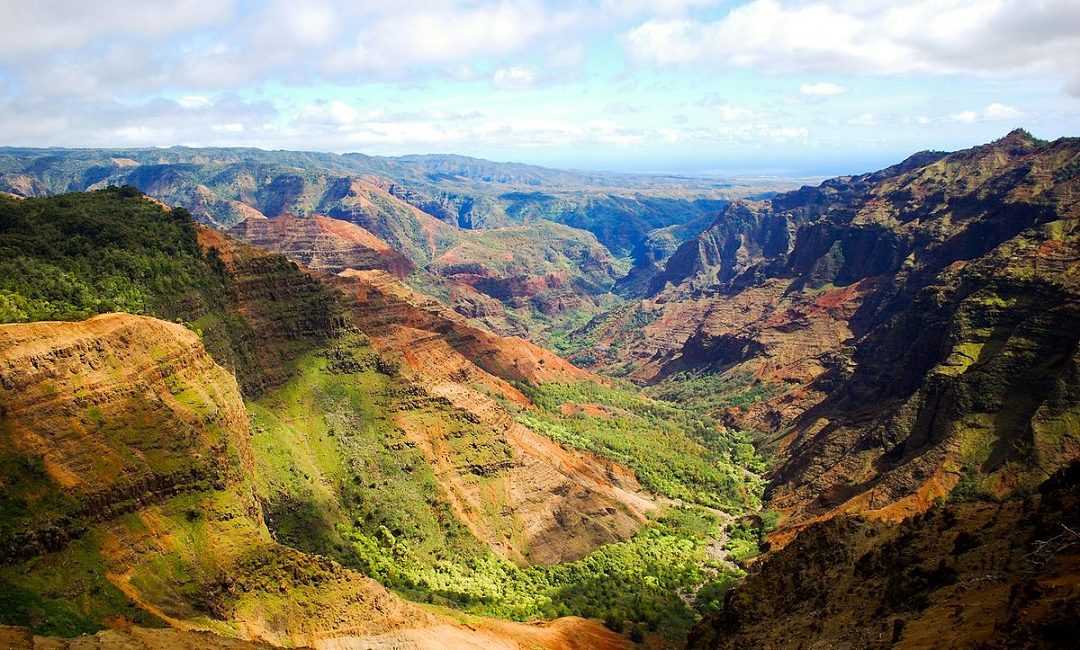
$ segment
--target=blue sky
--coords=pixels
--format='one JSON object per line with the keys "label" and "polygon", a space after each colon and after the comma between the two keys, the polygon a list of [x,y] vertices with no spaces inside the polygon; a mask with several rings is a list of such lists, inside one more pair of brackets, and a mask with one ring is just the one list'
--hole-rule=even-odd
{"label": "blue sky", "polygon": [[400,0],[394,3],[333,0],[100,0],[95,3],[0,0],[5,17],[0,39],[0,144],[15,146],[241,146],[379,154],[454,153],[572,168],[702,173],[834,174],[878,169],[920,149],[957,149],[993,139],[1020,125],[1045,138],[1080,134],[1080,0],[848,0],[716,2],[708,0],[545,2],[537,0]]}

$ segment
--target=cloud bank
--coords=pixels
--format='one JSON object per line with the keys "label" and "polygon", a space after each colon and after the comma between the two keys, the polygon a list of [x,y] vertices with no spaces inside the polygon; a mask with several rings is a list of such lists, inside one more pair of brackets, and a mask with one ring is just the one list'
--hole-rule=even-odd
{"label": "cloud bank", "polygon": [[94,2],[0,0],[7,18],[0,29],[0,144],[54,146],[242,145],[382,153],[443,150],[521,158],[547,147],[571,160],[582,151],[606,151],[613,162],[628,159],[617,151],[667,147],[671,153],[737,155],[751,147],[778,146],[811,154],[814,148],[864,148],[868,125],[900,151],[919,141],[919,148],[950,144],[916,139],[945,124],[974,141],[1023,119],[1064,131],[1080,123],[1080,3],[1073,0],[913,0],[904,4],[883,0],[751,0],[737,3],[712,0],[402,0],[396,3],[346,0],[105,0]]}

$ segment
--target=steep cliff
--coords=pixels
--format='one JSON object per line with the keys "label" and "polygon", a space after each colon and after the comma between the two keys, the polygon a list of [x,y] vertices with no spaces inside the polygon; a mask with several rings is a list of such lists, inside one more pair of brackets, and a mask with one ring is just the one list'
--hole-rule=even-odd
{"label": "steep cliff", "polygon": [[1080,586],[1075,515],[1080,433],[1080,188],[1075,172],[1080,140],[1042,142],[1019,130],[994,143],[950,154],[919,154],[893,168],[777,197],[712,227],[673,256],[652,303],[667,319],[678,313],[695,315],[695,325],[629,370],[660,379],[662,390],[677,391],[673,372],[709,387],[732,387],[740,373],[758,403],[703,402],[723,411],[730,425],[756,428],[773,454],[765,505],[781,515],[779,529],[768,537],[769,550],[717,615],[703,622],[691,637],[691,647],[1062,647],[1075,638]]}
{"label": "steep cliff", "polygon": [[130,187],[20,201],[0,198],[0,322],[78,319],[104,312],[121,311],[151,315],[171,321],[187,323],[200,334],[209,352],[219,363],[235,373],[245,394],[253,395],[282,380],[289,359],[349,326],[335,294],[281,256],[255,252],[249,247],[240,252],[230,240],[212,230],[194,224],[186,209],[169,210]]}
{"label": "steep cliff", "polygon": [[192,333],[179,326],[147,318],[109,313],[80,323],[41,323],[5,326],[0,330],[3,358],[0,401],[3,405],[3,456],[11,471],[5,473],[5,509],[2,559],[7,564],[59,549],[92,525],[184,493],[224,488],[251,472],[251,449],[245,438],[246,416],[234,378],[213,362]]}
{"label": "steep cliff", "polygon": [[1078,401],[1075,385],[1078,320],[1078,180],[1068,167],[1080,154],[1077,139],[1042,142],[1019,130],[994,143],[951,154],[923,153],[875,174],[837,179],[758,203],[733,203],[709,229],[674,253],[652,298],[588,330],[598,343],[580,356],[642,380],[657,383],[660,395],[694,394],[683,381],[713,388],[702,404],[723,415],[730,425],[769,433],[767,445],[776,457],[768,498],[788,527],[844,509],[898,517],[918,512],[954,488],[997,494],[1032,485],[1079,454],[1074,426]]}
{"label": "steep cliff", "polygon": [[[267,533],[253,483],[254,463],[246,412],[234,377],[212,361],[195,335],[183,327],[144,317],[108,313],[80,323],[37,323],[1,326],[0,393],[5,522],[1,574],[4,621],[67,635],[127,621],[227,631],[231,634],[277,642],[302,642],[337,634],[344,625],[386,632],[424,619],[377,584],[324,559],[309,557],[274,544]],[[305,610],[321,612],[317,620],[305,615]]]}
{"label": "steep cliff", "polygon": [[253,248],[205,226],[198,226],[197,243],[227,279],[225,290],[215,298],[225,303],[224,313],[192,314],[189,321],[207,342],[209,351],[227,367],[235,372],[246,394],[254,397],[284,381],[290,371],[290,364],[298,355],[316,348],[352,328],[351,316],[337,292],[281,255]]}
{"label": "steep cliff", "polygon": [[263,504],[273,493],[265,487],[310,466],[275,467],[283,472],[266,476],[264,440],[249,428],[248,416],[234,377],[212,361],[194,333],[178,325],[128,314],[108,314],[73,323],[48,322],[0,326],[0,463],[3,467],[0,620],[64,637],[109,627],[114,629],[76,640],[35,637],[27,630],[0,627],[0,643],[13,648],[263,648],[272,646],[434,648],[449,642],[461,647],[622,648],[628,643],[596,622],[567,618],[541,627],[470,617],[464,622],[420,609],[398,598],[374,581],[331,560],[276,544],[265,525],[279,512],[264,516]]}
{"label": "steep cliff", "polygon": [[[434,299],[410,289],[386,274],[375,271],[350,271],[338,275],[334,283],[353,299],[354,312],[364,330],[377,338],[394,336],[398,330],[409,330],[415,341],[411,344],[406,340],[401,341],[397,350],[403,354],[420,352],[422,341],[436,334],[448,346],[494,377],[507,381],[523,381],[531,383],[580,381],[594,377],[540,347],[518,338],[500,336],[472,326],[463,318]],[[454,370],[435,363],[414,363],[416,369],[438,373],[448,373]]]}

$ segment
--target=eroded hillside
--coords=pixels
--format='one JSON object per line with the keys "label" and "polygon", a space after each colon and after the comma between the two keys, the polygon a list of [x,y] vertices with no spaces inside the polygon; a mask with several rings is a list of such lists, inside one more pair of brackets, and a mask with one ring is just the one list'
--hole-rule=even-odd
{"label": "eroded hillside", "polygon": [[[78,323],[36,323],[4,326],[2,375],[4,491],[3,579],[6,620],[65,635],[102,627],[111,620],[222,630],[269,641],[306,643],[347,626],[393,630],[419,615],[380,586],[328,560],[311,557],[277,545],[268,533],[254,488],[254,459],[246,411],[234,377],[210,359],[195,334],[180,326],[145,317],[109,313]],[[317,620],[304,611],[321,611]]]}
{"label": "eroded hillside", "polygon": [[[21,197],[39,197],[129,184],[166,204],[188,208],[198,221],[224,229],[235,227],[234,235],[287,254],[293,260],[317,268],[383,268],[396,275],[417,269],[410,285],[437,296],[476,323],[499,333],[520,336],[562,352],[577,348],[567,333],[649,281],[676,245],[699,232],[732,197],[755,195],[796,186],[791,181],[760,179],[749,181],[690,177],[577,172],[451,156],[408,156],[396,158],[245,149],[211,149],[45,150],[0,148],[0,192]],[[343,226],[293,221],[316,216],[351,222],[374,235],[397,254],[388,258],[380,245]],[[632,263],[636,280],[614,287]]]}
{"label": "eroded hillside", "polygon": [[[103,314],[81,322],[8,324],[2,420],[13,470],[4,494],[13,526],[2,571],[9,593],[4,622],[64,636],[132,623],[198,629],[275,643],[431,646],[448,637],[483,647],[525,644],[572,648],[583,642],[619,647],[632,624],[635,635],[680,635],[712,600],[693,600],[731,583],[734,573],[707,550],[721,522],[707,511],[670,507],[670,497],[743,509],[756,505],[756,479],[735,470],[734,442],[713,437],[704,421],[691,436],[679,426],[689,415],[611,386],[524,340],[492,335],[380,270],[321,275],[190,221],[182,210],[168,210],[125,188],[96,193],[4,202],[1,234],[10,271],[3,286],[11,320],[33,320],[38,313],[78,319],[135,296],[130,309],[183,321],[187,327],[142,316]],[[657,475],[654,466],[630,463],[609,436],[620,427],[643,445],[654,435],[724,467],[701,476],[699,465]],[[543,397],[543,387],[594,386],[595,442],[551,436],[553,418],[584,418]],[[528,621],[576,614],[606,619],[624,635],[604,630],[596,620],[561,619],[545,629],[473,617],[465,628],[438,612],[416,609],[371,578],[407,597],[479,614]],[[60,249],[47,245],[58,227],[89,239]],[[69,284],[39,284],[37,268],[70,278]],[[87,470],[85,503],[77,497],[75,475]],[[128,215],[113,234],[107,214]],[[183,301],[166,300],[181,287]]]}
{"label": "eroded hillside", "polygon": [[960,484],[964,490],[1002,495],[1018,488],[1029,489],[1077,456],[1075,375],[1078,338],[1078,184],[1067,171],[1080,153],[1075,139],[1043,142],[1017,131],[998,142],[953,154],[921,154],[875,174],[834,180],[759,203],[734,203],[707,230],[674,253],[651,298],[583,331],[598,342],[577,358],[655,384],[656,395],[696,399],[735,426],[769,433],[775,461],[769,504],[786,514],[787,527],[821,515],[849,510],[901,517],[919,512]]}

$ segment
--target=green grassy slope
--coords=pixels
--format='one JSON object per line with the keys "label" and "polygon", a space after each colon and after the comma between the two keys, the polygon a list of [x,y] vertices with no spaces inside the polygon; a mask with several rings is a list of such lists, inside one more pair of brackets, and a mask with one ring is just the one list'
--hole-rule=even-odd
{"label": "green grassy slope", "polygon": [[[614,626],[637,624],[676,635],[687,628],[734,582],[735,570],[712,558],[705,549],[719,533],[719,520],[703,509],[680,509],[661,516],[629,541],[605,546],[579,561],[559,565],[522,568],[495,555],[458,520],[424,456],[393,422],[398,417],[455,423],[448,437],[455,463],[494,469],[505,458],[491,432],[455,413],[447,403],[417,394],[372,352],[362,337],[349,337],[328,350],[303,356],[293,379],[249,405],[259,481],[269,523],[278,541],[306,551],[324,554],[379,580],[411,599],[445,605],[480,614],[526,620],[575,615],[607,619]],[[756,502],[757,483],[740,473],[723,500],[707,497],[708,480],[725,474],[711,474],[699,458],[685,465],[706,475],[701,484],[683,485],[689,471],[681,466],[661,486],[660,492],[709,504],[745,508]],[[686,448],[733,467],[727,456],[680,437],[671,420],[664,441],[678,445],[660,460],[678,461]],[[603,396],[632,408],[667,409],[671,407],[609,389],[587,394],[597,402]],[[558,418],[541,400],[540,417]],[[659,464],[641,466],[640,477],[659,468]],[[481,483],[493,479],[484,472],[470,478]],[[634,440],[641,445],[647,436],[644,428]]]}

